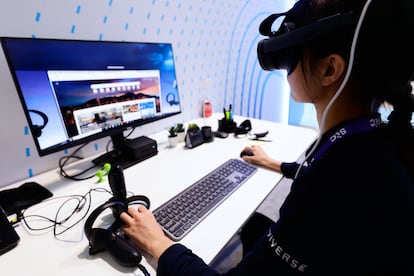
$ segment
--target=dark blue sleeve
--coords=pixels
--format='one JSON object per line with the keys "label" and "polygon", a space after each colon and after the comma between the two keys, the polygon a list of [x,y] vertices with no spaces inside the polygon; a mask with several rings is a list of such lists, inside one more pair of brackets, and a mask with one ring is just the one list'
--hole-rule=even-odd
{"label": "dark blue sleeve", "polygon": [[299,164],[295,162],[287,163],[288,162],[283,162],[281,165],[281,171],[283,175],[287,178],[292,179],[294,178],[299,167]]}
{"label": "dark blue sleeve", "polygon": [[157,271],[157,275],[161,276],[170,275],[202,275],[206,276],[211,275],[220,275],[213,269],[208,266],[204,261],[194,254],[189,249],[182,245],[177,243],[168,248],[160,257],[158,263]]}
{"label": "dark blue sleeve", "polygon": [[275,240],[274,235],[269,228],[267,233],[263,236],[252,251],[246,256],[242,260],[236,267],[223,274],[219,273],[210,267],[190,250],[181,244],[175,244],[166,250],[161,256],[158,262],[157,275],[161,276],[172,275],[201,275],[205,276],[214,275],[222,275],[231,276],[236,275],[240,276],[263,275],[267,275],[271,272],[280,275],[292,275],[298,273],[303,275],[304,266],[295,259],[287,259],[286,254]]}

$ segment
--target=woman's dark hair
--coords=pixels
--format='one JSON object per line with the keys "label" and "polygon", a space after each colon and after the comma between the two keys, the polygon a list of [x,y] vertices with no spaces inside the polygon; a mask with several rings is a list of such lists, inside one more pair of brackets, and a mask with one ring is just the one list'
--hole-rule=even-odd
{"label": "woman's dark hair", "polygon": [[[372,0],[363,19],[356,46],[354,60],[350,80],[353,86],[357,85],[357,89],[373,102],[374,106],[378,107],[378,103],[386,102],[392,105],[393,110],[388,119],[388,133],[399,153],[402,161],[407,165],[410,174],[414,179],[414,131],[411,121],[414,110],[414,97],[411,83],[414,79],[414,0]],[[358,18],[367,0],[300,0],[303,7],[301,14],[300,23],[305,25],[325,17],[339,13],[354,11]],[[309,63],[332,53],[339,53],[348,62],[356,25],[345,30],[321,37],[303,46],[310,55]]]}

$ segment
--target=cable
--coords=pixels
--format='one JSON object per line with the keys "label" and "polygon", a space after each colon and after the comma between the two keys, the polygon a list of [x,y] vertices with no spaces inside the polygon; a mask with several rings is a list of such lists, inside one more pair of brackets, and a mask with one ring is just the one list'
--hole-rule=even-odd
{"label": "cable", "polygon": [[62,177],[70,179],[76,181],[80,181],[92,178],[96,176],[96,174],[92,174],[88,176],[83,177],[79,177],[92,169],[96,168],[96,164],[78,173],[73,175],[69,175],[64,169],[64,167],[70,159],[74,159],[81,160],[85,158],[80,156],[74,155],[84,147],[90,143],[84,143],[68,156],[64,156],[60,158],[58,163],[59,167],[59,172]]}
{"label": "cable", "polygon": [[140,271],[143,272],[144,276],[150,276],[150,274],[146,268],[142,264],[138,264],[138,269],[142,270]]}
{"label": "cable", "polygon": [[[91,207],[91,197],[92,192],[104,192],[108,193],[112,195],[112,192],[104,188],[95,188],[90,190],[83,195],[74,195],[55,197],[42,202],[50,202],[53,200],[68,198],[63,201],[57,209],[56,213],[53,219],[43,215],[35,214],[25,214],[30,207],[20,213],[18,220],[23,221],[25,225],[29,230],[34,231],[41,231],[49,229],[52,229],[54,237],[59,240],[59,236],[67,231],[72,228],[83,220],[89,212]],[[68,214],[62,216],[62,211],[67,205],[74,201],[76,203],[73,209],[68,209]],[[81,211],[83,212],[81,216],[76,220],[68,225],[65,225],[65,223],[69,222],[75,215]],[[36,227],[35,224],[40,222],[41,223],[46,223],[46,225]],[[63,230],[58,229],[63,227]]]}
{"label": "cable", "polygon": [[[91,208],[92,200],[92,192],[105,192],[109,194],[113,195],[112,192],[104,188],[95,188],[91,189],[83,195],[75,195],[55,197],[51,199],[46,200],[43,202],[50,202],[53,200],[67,198],[57,209],[54,219],[52,219],[46,216],[37,214],[27,215],[25,213],[30,207],[18,214],[18,221],[23,221],[24,225],[31,231],[40,231],[47,230],[52,228],[55,239],[62,241],[67,241],[60,238],[60,235],[71,229],[76,225],[83,221],[88,214]],[[69,214],[59,218],[60,214],[66,205],[72,201],[78,202],[73,209],[69,209]],[[143,264],[138,264],[138,269],[146,276],[150,276],[150,274]],[[73,216],[82,211],[83,212],[78,219],[68,225],[63,225],[70,220]],[[36,227],[31,224],[39,223],[39,221],[42,223],[46,223],[47,225],[40,227]],[[59,231],[58,228],[62,228],[64,229]]]}
{"label": "cable", "polygon": [[[321,124],[320,129],[324,129],[325,124],[327,115],[331,107],[336,100],[342,92],[348,80],[351,73],[354,61],[355,50],[361,26],[368,8],[372,1],[373,0],[367,0],[363,8],[355,30],[351,47],[349,62],[349,66],[348,66],[346,74],[340,86],[335,94],[331,99],[327,105],[323,113],[321,120]],[[320,134],[318,138],[311,149],[306,155],[304,159],[300,164],[296,172],[294,179],[296,179],[300,171],[304,164],[307,160],[313,153],[315,151],[321,140],[322,135]]]}
{"label": "cable", "polygon": [[[64,169],[64,167],[70,159],[74,159],[81,160],[85,158],[80,156],[74,155],[84,147],[90,143],[88,142],[83,144],[75,150],[70,155],[61,157],[58,162],[60,175],[64,178],[67,178],[75,181],[79,181],[86,180],[92,178],[96,176],[96,173],[89,175],[90,176],[80,177],[80,176],[85,174],[87,172],[97,167],[97,165],[94,165],[78,173],[73,175],[69,175]],[[110,152],[109,147],[112,142],[112,139],[109,139],[106,146],[106,152]],[[125,137],[126,140],[133,133],[136,128],[135,127],[131,129],[131,130]]]}

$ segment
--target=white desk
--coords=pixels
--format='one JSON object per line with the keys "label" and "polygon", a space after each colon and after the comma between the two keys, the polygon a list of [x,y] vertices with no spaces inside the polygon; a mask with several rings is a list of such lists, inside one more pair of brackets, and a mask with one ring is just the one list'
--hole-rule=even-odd
{"label": "white desk", "polygon": [[[151,210],[155,208],[230,158],[239,158],[239,153],[244,146],[254,143],[260,143],[270,155],[284,161],[295,161],[317,136],[317,132],[311,129],[279,124],[271,122],[252,119],[253,133],[269,130],[267,138],[273,142],[256,142],[248,140],[246,136],[236,137],[232,134],[226,139],[215,138],[213,142],[204,144],[192,149],[186,149],[183,142],[174,148],[169,148],[167,140],[167,130],[150,136],[158,142],[158,154],[124,171],[127,190],[137,194],[145,195],[151,199]],[[15,228],[21,239],[16,248],[0,256],[0,267],[3,275],[116,275],[120,274],[141,275],[140,270],[119,266],[106,251],[90,257],[88,250],[88,241],[83,232],[83,221],[56,239],[51,231],[35,232],[26,229],[22,222]],[[180,242],[191,249],[209,264],[219,252],[281,179],[282,175],[260,167],[257,172],[241,187],[186,236]],[[55,197],[62,195],[83,194],[92,188],[103,187],[109,189],[107,181],[98,184],[95,179],[78,182],[59,179],[57,169],[29,180],[37,181],[53,192]],[[39,204],[29,209],[32,214],[48,214],[52,219],[55,215],[58,207],[65,199],[56,199],[51,202]],[[109,199],[110,194],[93,192],[92,197],[92,206],[90,212],[97,206]],[[155,276],[152,260],[144,258],[142,262],[151,274]],[[216,130],[218,121],[214,118],[209,118],[207,122]],[[235,116],[235,120],[239,125],[245,118]],[[201,119],[192,121],[202,126],[205,122]],[[90,165],[84,162],[76,165],[85,168]]]}

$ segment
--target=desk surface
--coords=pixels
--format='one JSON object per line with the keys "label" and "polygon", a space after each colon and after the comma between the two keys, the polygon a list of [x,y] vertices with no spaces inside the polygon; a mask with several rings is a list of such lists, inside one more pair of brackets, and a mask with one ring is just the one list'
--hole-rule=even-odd
{"label": "desk surface", "polygon": [[[152,210],[226,161],[231,158],[239,158],[239,153],[244,146],[251,144],[261,144],[270,155],[280,160],[291,162],[298,158],[317,136],[317,132],[312,129],[286,125],[261,120],[251,119],[253,133],[269,131],[267,138],[273,142],[263,142],[251,141],[245,136],[235,137],[231,135],[226,139],[215,138],[213,142],[203,144],[193,149],[186,149],[183,142],[172,148],[168,147],[167,130],[150,136],[157,141],[159,154],[123,171],[128,192],[139,195],[145,195],[150,198]],[[31,231],[21,222],[15,227],[21,239],[17,247],[0,256],[0,268],[9,275],[83,275],[90,273],[97,275],[113,275],[122,274],[141,275],[139,270],[120,266],[105,252],[90,256],[88,252],[88,242],[83,232],[84,218],[82,221],[56,238],[51,230],[41,231]],[[261,168],[253,176],[185,237],[179,242],[190,248],[209,264],[282,178],[281,174]],[[54,218],[59,207],[71,195],[82,195],[94,188],[109,188],[108,182],[97,183],[95,178],[76,182],[59,178],[56,169],[29,180],[39,182],[54,193],[54,199],[41,203],[29,209],[26,214],[41,214]],[[92,192],[90,212],[111,197],[108,193],[99,192]],[[142,263],[149,271],[151,275],[155,275],[154,262],[149,258],[144,258]],[[213,129],[217,129],[217,120],[213,117],[206,121]],[[86,168],[90,166],[83,161],[74,163],[74,167]],[[72,218],[73,221],[82,217],[82,210]],[[235,116],[235,122],[240,123],[246,118]],[[205,121],[200,119],[189,122],[194,122],[202,126]],[[64,205],[69,209],[75,202]]]}

